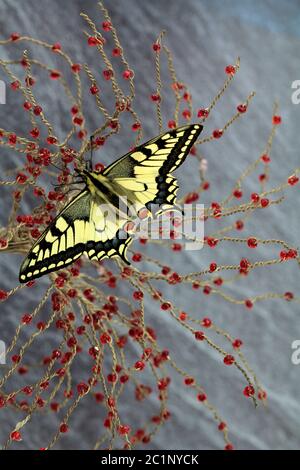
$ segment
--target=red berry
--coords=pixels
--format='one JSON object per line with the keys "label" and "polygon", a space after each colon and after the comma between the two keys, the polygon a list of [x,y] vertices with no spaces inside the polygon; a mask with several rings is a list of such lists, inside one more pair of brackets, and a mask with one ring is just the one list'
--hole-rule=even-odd
{"label": "red berry", "polygon": [[238,339],[235,339],[232,343],[233,348],[235,349],[239,349],[243,344],[242,340]]}
{"label": "red berry", "polygon": [[200,341],[203,341],[205,339],[205,335],[204,332],[200,331],[196,331],[194,334],[195,338]]}
{"label": "red berry", "polygon": [[37,116],[41,114],[42,112],[42,107],[37,105],[36,105],[33,110],[34,114]]}
{"label": "red berry", "polygon": [[132,70],[128,69],[124,71],[122,75],[125,80],[129,80],[129,79],[133,78],[134,74],[134,72]]}
{"label": "red berry", "polygon": [[249,385],[244,388],[243,393],[246,397],[251,397],[255,394],[255,390],[253,386]]}
{"label": "red berry", "polygon": [[190,119],[191,117],[191,111],[188,109],[184,109],[182,112],[182,116],[186,119]]}
{"label": "red berry", "polygon": [[115,47],[112,51],[112,55],[116,57],[120,56],[122,52],[121,48],[117,47]]}
{"label": "red berry", "polygon": [[34,128],[30,131],[30,135],[34,138],[38,138],[40,133],[39,129],[38,128]]}
{"label": "red berry", "polygon": [[88,39],[88,45],[91,46],[95,46],[101,43],[101,42],[98,38],[91,36]]}
{"label": "red berry", "polygon": [[17,79],[16,81],[11,82],[10,87],[11,85],[11,89],[16,90],[18,90],[20,87],[20,83]]}
{"label": "red berry", "polygon": [[94,95],[98,94],[100,90],[99,89],[97,85],[95,84],[91,86],[90,89],[91,94]]}
{"label": "red berry", "polygon": [[221,137],[223,134],[223,130],[221,129],[215,129],[212,134],[212,136],[216,139],[222,138]]}
{"label": "red berry", "polygon": [[19,184],[23,184],[27,181],[28,177],[23,173],[19,173],[16,178],[16,180]]}
{"label": "red berry", "polygon": [[25,101],[23,105],[24,109],[26,110],[30,110],[32,108],[32,104],[30,103],[31,102]]}
{"label": "red berry", "polygon": [[81,70],[81,65],[76,63],[72,64],[71,68],[74,73],[79,73]]}
{"label": "red berry", "polygon": [[174,120],[170,120],[169,122],[168,120],[168,128],[173,129],[175,129],[177,126],[175,121]]}
{"label": "red berry", "polygon": [[28,75],[25,79],[26,86],[28,87],[32,87],[35,83],[35,79],[33,77],[29,76]]}
{"label": "red berry", "polygon": [[245,113],[247,110],[247,105],[245,104],[239,104],[237,107],[237,111],[240,113]]}
{"label": "red berry", "polygon": [[186,377],[184,380],[184,384],[188,386],[190,386],[194,384],[195,380],[193,377]]}
{"label": "red berry", "polygon": [[108,333],[105,333],[101,334],[100,338],[100,342],[103,344],[107,344],[111,342],[111,338],[109,334]]}
{"label": "red berry", "polygon": [[290,301],[294,299],[294,294],[291,292],[285,292],[284,296],[285,300]]}
{"label": "red berry", "polygon": [[50,78],[54,80],[56,80],[60,78],[61,76],[61,75],[60,71],[56,70],[52,70],[50,73]]}
{"label": "red berry", "polygon": [[274,125],[277,125],[281,124],[282,120],[281,116],[277,115],[274,115],[272,121]]}
{"label": "red berry", "polygon": [[185,312],[181,312],[179,316],[179,318],[181,321],[185,321],[187,318],[187,314]]}
{"label": "red berry", "polygon": [[265,154],[261,155],[260,159],[265,163],[269,163],[271,160],[270,156],[268,154]]}
{"label": "red berry", "polygon": [[141,124],[139,122],[135,122],[132,126],[132,130],[135,132],[139,130],[141,128]]}
{"label": "red berry", "polygon": [[135,370],[140,371],[142,371],[145,367],[145,363],[142,361],[137,361],[134,366]]}
{"label": "red berry", "polygon": [[61,50],[61,44],[59,43],[55,43],[54,45],[53,43],[52,50],[54,52],[56,52]]}
{"label": "red berry", "polygon": [[267,396],[267,395],[266,391],[262,390],[259,390],[258,395],[257,395],[259,400],[266,400]]}
{"label": "red berry", "polygon": [[203,292],[205,295],[209,295],[211,292],[211,287],[207,285],[205,287],[204,285]]}
{"label": "red berry", "polygon": [[[161,96],[157,93],[155,93],[150,96],[150,97],[153,102],[159,103],[161,100]],[[171,122],[170,120],[169,123]],[[175,125],[176,127],[176,124]]]}
{"label": "red berry", "polygon": [[225,68],[225,73],[229,75],[231,75],[235,74],[236,70],[236,67],[233,65],[227,65]]}
{"label": "red berry", "polygon": [[203,318],[201,323],[203,327],[204,327],[208,328],[212,326],[212,320],[206,317],[204,318]]}
{"label": "red berry", "polygon": [[248,300],[244,300],[246,301],[244,302],[246,307],[249,309],[251,309],[253,307],[253,303],[250,299],[246,299]]}
{"label": "red berry", "polygon": [[233,196],[238,199],[239,199],[243,196],[243,192],[239,189],[235,189],[233,192]]}
{"label": "red berry", "polygon": [[20,34],[16,32],[15,32],[11,34],[10,37],[11,41],[16,41],[20,39]]}
{"label": "red berry", "polygon": [[209,114],[209,112],[207,108],[201,108],[203,109],[199,109],[197,115],[200,118],[206,118]]}
{"label": "red berry", "polygon": [[169,302],[165,302],[161,304],[161,309],[165,311],[170,309],[171,308],[171,304]]}
{"label": "red berry", "polygon": [[230,443],[228,443],[224,448],[224,450],[229,451],[235,450],[234,449],[234,448],[232,444]]}
{"label": "red berry", "polygon": [[214,248],[217,245],[218,241],[219,240],[209,237],[208,237],[206,241],[208,245],[210,248]]}
{"label": "red berry", "polygon": [[67,424],[63,423],[61,424],[59,429],[61,433],[67,433],[69,429]]}
{"label": "red berry", "polygon": [[8,139],[8,143],[11,145],[15,145],[17,142],[17,138],[16,134],[10,134]]}
{"label": "red berry", "polygon": [[255,193],[252,193],[251,195],[251,199],[254,203],[258,203],[260,199],[260,198],[259,194]]}
{"label": "red berry", "polygon": [[225,365],[230,365],[234,364],[235,360],[235,358],[231,355],[226,355],[223,360],[223,361]]}
{"label": "red berry", "polygon": [[134,253],[132,257],[132,261],[136,262],[140,262],[142,259],[142,255],[139,253]]}
{"label": "red berry", "polygon": [[262,198],[260,204],[261,202],[261,207],[265,208],[266,207],[269,205],[269,199],[265,198]]}
{"label": "red berry", "polygon": [[288,183],[290,186],[294,186],[295,185],[299,182],[299,178],[295,175],[293,175],[288,178]]}
{"label": "red berry", "polygon": [[213,262],[210,264],[209,271],[210,272],[214,272],[217,268],[217,263]]}
{"label": "red berry", "polygon": [[249,248],[256,248],[258,244],[257,239],[253,237],[252,238],[248,238],[247,243]]}
{"label": "red berry", "polygon": [[136,300],[142,300],[144,296],[143,292],[141,291],[134,291],[133,294],[133,298]]}
{"label": "red berry", "polygon": [[205,393],[200,393],[199,395],[198,393],[197,399],[201,402],[203,402],[207,400],[207,397]]}
{"label": "red berry", "polygon": [[120,435],[125,435],[129,433],[130,431],[130,426],[126,425],[121,425],[118,427],[118,431]]}
{"label": "red berry", "polygon": [[173,245],[172,243],[172,249],[174,252],[178,252],[182,250],[182,245],[178,243],[174,243]]}
{"label": "red berry", "polygon": [[107,32],[110,31],[111,31],[112,27],[112,25],[110,21],[104,21],[102,24],[102,26],[103,30]]}
{"label": "red berry", "polygon": [[248,259],[244,258],[243,257],[240,261],[240,268],[246,270],[250,267],[251,264]]}
{"label": "red berry", "polygon": [[104,79],[108,81],[109,80],[113,77],[114,73],[112,69],[105,69],[105,71],[104,69],[102,73],[104,78]]}
{"label": "red berry", "polygon": [[10,434],[10,438],[14,441],[18,441],[16,442],[22,441],[21,433],[18,431],[14,431]]}
{"label": "red berry", "polygon": [[157,42],[152,45],[152,49],[156,52],[160,52],[161,48],[161,45]]}

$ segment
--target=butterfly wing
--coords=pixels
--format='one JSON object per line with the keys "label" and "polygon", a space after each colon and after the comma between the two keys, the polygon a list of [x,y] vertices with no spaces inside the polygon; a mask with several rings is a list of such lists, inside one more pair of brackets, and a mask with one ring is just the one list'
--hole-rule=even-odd
{"label": "butterfly wing", "polygon": [[20,282],[26,282],[50,272],[63,268],[72,263],[81,256],[85,249],[85,243],[86,237],[85,232],[89,230],[89,226],[91,197],[88,191],[84,190],[75,197],[59,214],[34,244],[21,266],[19,277]]}
{"label": "butterfly wing", "polygon": [[126,255],[127,249],[132,240],[129,234],[123,230],[124,225],[129,221],[126,215],[121,216],[112,205],[103,203],[99,205],[99,200],[92,200],[91,204],[90,221],[91,227],[92,227],[89,238],[86,243],[86,252],[90,259],[99,261],[105,258],[113,258],[119,256],[125,263],[129,264]]}
{"label": "butterfly wing", "polygon": [[111,205],[105,205],[99,196],[95,200],[86,189],[80,193],[65,207],[34,244],[21,266],[19,280],[23,283],[53,271],[59,270],[71,264],[85,252],[91,260],[98,260],[120,256],[127,264],[126,250],[131,240],[130,236],[121,229],[127,220],[119,216]]}
{"label": "butterfly wing", "polygon": [[203,126],[199,124],[194,124],[181,127],[167,132],[149,141],[133,150],[111,165],[102,174],[110,179],[116,187],[115,192],[126,195],[130,201],[134,193],[134,202],[138,208],[146,206],[149,210],[152,204],[172,206],[176,201],[176,195],[178,187],[176,179],[171,175],[184,161],[202,130]]}

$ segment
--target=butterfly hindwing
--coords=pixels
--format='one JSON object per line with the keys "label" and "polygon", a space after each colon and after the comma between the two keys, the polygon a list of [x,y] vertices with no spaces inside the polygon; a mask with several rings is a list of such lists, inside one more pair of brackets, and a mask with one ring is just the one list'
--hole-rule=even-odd
{"label": "butterfly hindwing", "polygon": [[122,192],[129,197],[133,192],[135,201],[138,207],[146,206],[149,210],[152,204],[162,205],[164,204],[169,206],[174,204],[176,200],[176,195],[178,187],[176,179],[171,175],[184,161],[198,137],[203,127],[199,124],[194,124],[181,127],[167,132],[149,141],[130,152],[106,169],[103,174],[115,184],[117,192]]}
{"label": "butterfly hindwing", "polygon": [[99,204],[95,201],[92,201],[91,205],[90,220],[93,225],[94,229],[93,237],[90,237],[86,244],[86,252],[91,260],[101,260],[105,258],[112,258],[117,256],[121,257],[128,265],[128,261],[126,257],[126,251],[128,246],[132,240],[129,234],[123,230],[124,225],[128,222],[128,218],[120,216],[113,206],[109,204]]}

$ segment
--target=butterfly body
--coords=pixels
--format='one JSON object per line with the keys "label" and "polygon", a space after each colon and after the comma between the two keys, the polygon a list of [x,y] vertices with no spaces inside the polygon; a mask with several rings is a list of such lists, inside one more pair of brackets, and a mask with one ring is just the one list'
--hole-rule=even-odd
{"label": "butterfly body", "polygon": [[171,207],[176,203],[177,182],[171,173],[182,164],[203,128],[199,123],[182,127],[165,133],[136,148],[105,169],[102,173],[85,170],[78,172],[86,187],[67,204],[32,247],[21,266],[19,278],[20,282],[26,282],[50,272],[61,269],[71,264],[84,253],[92,260],[100,260],[104,258],[112,258],[117,256],[127,263],[126,251],[132,240],[130,234],[123,229],[134,213],[138,213],[142,209],[146,208],[150,211],[152,206]]}

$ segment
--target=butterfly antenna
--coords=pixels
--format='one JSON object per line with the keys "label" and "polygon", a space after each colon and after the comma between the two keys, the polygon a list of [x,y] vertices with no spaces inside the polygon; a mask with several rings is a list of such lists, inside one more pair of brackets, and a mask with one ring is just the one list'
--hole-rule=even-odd
{"label": "butterfly antenna", "polygon": [[92,171],[93,167],[93,151],[94,137],[92,134],[90,137],[90,159],[88,161],[89,166],[89,170]]}
{"label": "butterfly antenna", "polygon": [[72,175],[73,180],[68,182],[63,183],[63,182],[58,184],[56,183],[51,183],[53,187],[57,190],[57,188],[65,187],[74,185],[84,183],[84,181],[81,175],[76,173],[74,174],[70,174],[71,177]]}
{"label": "butterfly antenna", "polygon": [[50,165],[54,167],[60,171],[61,171],[64,169],[60,167],[55,164],[54,164],[51,160]]}

